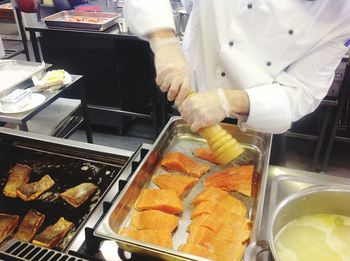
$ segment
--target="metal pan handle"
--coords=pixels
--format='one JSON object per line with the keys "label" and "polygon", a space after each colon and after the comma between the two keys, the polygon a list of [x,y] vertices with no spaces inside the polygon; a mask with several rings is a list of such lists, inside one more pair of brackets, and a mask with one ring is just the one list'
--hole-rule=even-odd
{"label": "metal pan handle", "polygon": [[244,261],[255,261],[260,253],[267,251],[270,251],[270,249],[268,241],[265,240],[261,240],[261,241],[252,242],[247,248],[244,255]]}

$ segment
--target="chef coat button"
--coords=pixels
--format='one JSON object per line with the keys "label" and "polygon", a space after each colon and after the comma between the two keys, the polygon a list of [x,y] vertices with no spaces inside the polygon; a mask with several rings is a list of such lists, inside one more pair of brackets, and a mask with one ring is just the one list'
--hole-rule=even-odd
{"label": "chef coat button", "polygon": [[247,5],[248,9],[251,9],[253,7],[252,3],[250,3]]}
{"label": "chef coat button", "polygon": [[271,66],[272,63],[269,61],[267,61],[266,64],[267,66]]}
{"label": "chef coat button", "polygon": [[234,44],[233,40],[232,42],[231,40],[229,43],[230,46],[233,46]]}
{"label": "chef coat button", "polygon": [[222,77],[226,76],[226,74],[227,73],[223,72],[221,74]]}
{"label": "chef coat button", "polygon": [[291,28],[288,32],[289,35],[293,35],[294,32]]}

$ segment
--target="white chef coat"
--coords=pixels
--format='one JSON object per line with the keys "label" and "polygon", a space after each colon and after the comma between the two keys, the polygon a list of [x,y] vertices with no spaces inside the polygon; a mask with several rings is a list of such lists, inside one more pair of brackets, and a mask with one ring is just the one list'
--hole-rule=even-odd
{"label": "white chef coat", "polygon": [[[301,0],[193,0],[193,7],[183,44],[185,53],[193,70],[196,86],[199,91],[220,87],[225,88],[245,89],[248,94],[250,103],[250,112],[246,122],[240,123],[246,128],[264,132],[281,133],[287,130],[293,122],[316,109],[326,94],[333,80],[335,70],[348,48],[350,36],[350,0],[317,0],[313,1]],[[151,32],[163,29],[175,29],[171,7],[168,0],[127,0],[124,12],[131,30],[140,36],[145,36]]]}

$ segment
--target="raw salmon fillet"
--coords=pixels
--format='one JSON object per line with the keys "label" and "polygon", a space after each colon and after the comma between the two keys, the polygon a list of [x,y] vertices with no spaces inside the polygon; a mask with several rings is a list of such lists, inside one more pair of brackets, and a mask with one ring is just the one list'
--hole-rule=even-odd
{"label": "raw salmon fillet", "polygon": [[161,175],[153,176],[153,181],[156,185],[162,189],[171,189],[175,190],[177,194],[181,197],[184,197],[193,186],[197,183],[199,179],[187,176],[172,174],[163,174]]}
{"label": "raw salmon fillet", "polygon": [[28,211],[28,212],[21,223],[18,230],[16,234],[16,237],[21,240],[27,242],[31,242],[31,241],[37,232],[41,227],[45,219],[45,215],[33,209],[32,209]]}
{"label": "raw salmon fillet", "polygon": [[229,168],[221,172],[216,173],[209,177],[205,181],[205,186],[208,187],[212,186],[215,187],[220,188],[226,191],[236,191],[247,196],[251,196],[252,186],[252,179],[254,167],[253,165],[249,165],[245,166],[237,166]]}
{"label": "raw salmon fillet", "polygon": [[26,165],[18,164],[16,164],[9,172],[9,176],[6,184],[3,190],[4,195],[8,197],[16,198],[17,196],[17,191],[16,193],[17,188],[24,184],[28,183],[30,176],[32,172],[32,168]]}
{"label": "raw salmon fillet", "polygon": [[213,251],[207,248],[197,244],[191,243],[187,243],[179,246],[178,250],[182,252],[187,253],[198,256],[210,259],[215,260],[216,257]]}
{"label": "raw salmon fillet", "polygon": [[172,248],[172,236],[171,231],[165,230],[138,230],[131,228],[124,228],[119,231],[119,234],[133,239],[142,241],[148,243],[150,243],[165,247]]}
{"label": "raw salmon fillet", "polygon": [[197,226],[195,227],[193,227],[190,232],[187,241],[188,243],[197,244],[207,248],[211,246],[215,240],[216,234],[215,232],[205,227]]}
{"label": "raw salmon fillet", "polygon": [[171,214],[177,214],[183,212],[183,205],[179,197],[175,191],[170,189],[145,189],[141,194],[137,201],[136,200],[135,209],[139,211],[146,210],[159,210]]}
{"label": "raw salmon fillet", "polygon": [[171,214],[168,214],[158,210],[146,210],[144,211],[140,211],[142,212],[136,211],[133,215],[131,221],[131,226],[136,229],[140,229],[143,230],[147,229],[156,230],[168,230],[172,232],[177,226],[179,221],[179,217],[176,216]]}
{"label": "raw salmon fillet", "polygon": [[162,161],[161,162],[161,166],[162,166],[169,170],[173,170],[178,171],[196,178],[198,178],[202,175],[209,170],[209,165],[207,164],[196,162],[184,154],[179,152],[168,152],[164,157]]}
{"label": "raw salmon fillet", "polygon": [[245,245],[224,241],[217,243],[213,247],[213,248],[215,255],[216,255],[214,260],[219,261],[241,261],[243,257],[245,249]]}
{"label": "raw salmon fillet", "polygon": [[194,209],[192,213],[192,219],[193,219],[203,214],[210,214],[215,212],[220,213],[227,213],[236,214],[241,216],[245,216],[247,211],[247,210],[243,203],[239,200],[229,195],[227,195],[216,201],[203,201],[198,204]]}
{"label": "raw salmon fillet", "polygon": [[215,164],[219,164],[219,163],[216,159],[216,158],[213,153],[210,149],[211,148],[205,147],[207,148],[197,148],[193,150],[193,154],[197,157],[204,160],[208,161]]}
{"label": "raw salmon fillet", "polygon": [[220,200],[221,198],[229,196],[228,192],[225,191],[219,188],[213,187],[207,187],[201,192],[192,200],[192,204],[196,205],[202,202],[203,201],[215,201],[213,202]]}

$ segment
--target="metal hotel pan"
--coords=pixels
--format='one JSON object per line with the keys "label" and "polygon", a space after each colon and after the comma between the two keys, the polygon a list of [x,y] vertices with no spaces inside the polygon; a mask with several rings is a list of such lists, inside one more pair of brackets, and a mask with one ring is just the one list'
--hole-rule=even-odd
{"label": "metal hotel pan", "polygon": [[[116,13],[98,12],[89,12],[67,11],[61,11],[61,12],[48,16],[43,19],[48,27],[59,28],[73,29],[84,30],[99,31],[103,31],[112,26],[116,24],[118,16]],[[92,18],[96,18],[101,21],[97,23],[81,22],[74,22],[66,21],[66,19],[71,17]]]}
{"label": "metal hotel pan", "polygon": [[[136,201],[143,189],[157,187],[150,181],[153,175],[167,172],[160,167],[160,159],[167,151],[180,151],[188,155],[192,155],[193,148],[206,146],[206,141],[196,134],[191,132],[188,126],[178,117],[173,117],[169,122],[160,135],[149,152],[131,178],[129,182],[95,231],[95,234],[104,238],[116,240],[120,247],[128,251],[141,254],[148,254],[168,260],[207,260],[202,258],[170,249],[128,238],[117,234],[119,229],[128,225],[133,211],[133,207]],[[249,217],[253,222],[251,240],[256,241],[261,221],[263,201],[264,197],[271,143],[271,135],[249,131],[245,132],[241,132],[237,126],[226,124],[221,125],[234,136],[245,148],[245,153],[231,163],[235,165],[254,164],[255,167],[253,181],[253,197],[248,198],[237,193],[231,193],[244,202],[248,210]],[[192,198],[203,189],[203,181],[207,176],[226,167],[211,164],[209,173],[203,175],[199,182],[183,200],[184,206],[184,210],[177,229],[173,236],[173,246],[176,250],[179,245],[185,243],[188,235],[186,228],[190,222],[190,218],[193,208],[190,203]]]}

